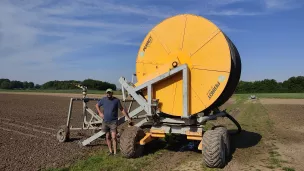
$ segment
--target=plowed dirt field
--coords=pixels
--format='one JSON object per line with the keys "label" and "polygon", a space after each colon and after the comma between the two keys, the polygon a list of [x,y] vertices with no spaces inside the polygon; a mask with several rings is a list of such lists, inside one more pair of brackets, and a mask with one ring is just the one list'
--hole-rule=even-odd
{"label": "plowed dirt field", "polygon": [[[83,148],[78,145],[77,141],[93,134],[90,131],[79,134],[72,132],[72,138],[71,142],[63,143],[59,143],[56,138],[56,133],[59,127],[66,123],[68,109],[70,97],[81,97],[81,95],[64,94],[56,95],[19,93],[21,94],[0,93],[0,170],[38,170],[51,167],[54,168],[62,168],[75,162],[79,159],[86,158],[89,154],[102,149],[107,149],[105,142],[102,138]],[[298,100],[293,105],[292,100],[280,101],[265,99],[254,101],[246,101],[236,105],[236,101],[231,99],[221,108],[232,107],[231,113],[241,124],[244,131],[239,135],[231,137],[232,156],[224,170],[301,170],[304,166],[302,162],[304,150],[303,122],[304,104]],[[201,164],[201,156],[200,152],[179,150],[180,147],[171,150],[165,151],[161,154],[149,164],[144,167],[140,170],[206,170]],[[72,126],[81,126],[82,105],[81,102],[75,102],[73,109]],[[94,106],[95,102],[90,102],[89,105],[94,111]],[[164,144],[157,144],[162,146],[157,148],[153,151],[163,148]],[[100,97],[103,95],[94,95],[94,97]]]}
{"label": "plowed dirt field", "polygon": [[[0,94],[0,159],[0,170],[37,170],[41,168],[62,166],[69,162],[82,157],[95,149],[103,148],[103,146],[91,146],[84,148],[80,148],[76,142],[77,138],[77,135],[72,135],[75,141],[62,144],[56,140],[56,133],[60,125],[64,125],[66,122],[69,103],[69,97],[61,97],[41,95],[9,94]],[[74,123],[80,123],[82,102],[75,102],[72,121]]]}

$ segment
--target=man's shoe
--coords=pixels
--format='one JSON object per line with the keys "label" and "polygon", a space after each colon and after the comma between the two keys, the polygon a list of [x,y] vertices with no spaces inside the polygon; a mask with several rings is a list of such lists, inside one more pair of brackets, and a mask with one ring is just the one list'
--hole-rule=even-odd
{"label": "man's shoe", "polygon": [[112,152],[108,152],[108,156],[110,156],[114,154]]}

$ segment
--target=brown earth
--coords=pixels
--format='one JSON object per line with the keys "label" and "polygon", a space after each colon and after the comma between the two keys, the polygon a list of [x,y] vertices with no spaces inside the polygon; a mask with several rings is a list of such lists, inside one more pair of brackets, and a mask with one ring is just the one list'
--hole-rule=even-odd
{"label": "brown earth", "polygon": [[[0,96],[0,147],[1,151],[0,156],[0,170],[36,170],[47,167],[58,167],[66,164],[84,156],[90,152],[104,147],[102,146],[90,146],[86,148],[79,148],[78,144],[76,143],[77,138],[83,138],[76,135],[71,134],[76,140],[62,144],[57,141],[55,136],[59,126],[66,124],[69,101],[69,97],[60,97],[40,95],[6,94],[2,93]],[[73,111],[72,124],[81,123],[81,103],[76,101]],[[96,143],[101,143],[101,141],[96,141]]]}
{"label": "brown earth", "polygon": [[[1,134],[0,143],[1,152],[0,170],[37,170],[42,168],[55,167],[62,167],[80,158],[84,157],[91,152],[102,148],[106,148],[105,142],[101,139],[94,142],[92,146],[88,146],[84,148],[80,148],[77,142],[91,135],[91,132],[84,132],[85,137],[81,134],[72,133],[71,137],[74,139],[71,142],[59,143],[56,138],[56,134],[58,127],[66,123],[70,97],[76,97],[80,98],[81,94],[77,94],[59,93],[55,94],[47,93],[25,93],[0,93],[0,130]],[[160,168],[166,169],[171,168],[183,161],[188,161],[190,155],[201,155],[196,152],[182,152],[178,151],[186,144],[179,144],[172,149],[161,154],[157,160],[147,167],[148,170],[157,170]],[[72,127],[81,126],[82,105],[81,102],[74,102],[71,121]],[[95,102],[89,102],[89,107],[94,110],[94,106]],[[103,95],[92,95],[88,97],[100,97]],[[156,150],[161,150],[162,147],[157,147]],[[136,103],[132,108],[133,110],[136,106]],[[121,126],[119,130],[124,129]],[[168,165],[168,160],[170,160]]]}
{"label": "brown earth", "polygon": [[[234,158],[223,170],[288,170],[304,170],[304,163],[301,161],[304,157],[304,125],[303,127],[304,119],[303,115],[304,109],[304,99],[261,99],[259,100],[251,100],[245,101],[245,104],[254,104],[259,105],[260,109],[252,113],[258,118],[260,112],[265,111],[267,115],[264,119],[268,118],[267,125],[271,125],[269,130],[265,128],[254,128],[254,125],[250,124],[251,120],[244,124],[245,127],[253,127],[253,130],[259,130],[255,132],[260,134],[262,139],[260,143],[248,149],[243,149],[243,152],[237,152],[234,154]],[[245,151],[248,151],[251,155],[246,154]],[[263,126],[258,124],[257,123],[256,127]],[[265,120],[261,120],[258,122],[262,122]]]}
{"label": "brown earth", "polygon": [[[76,134],[72,134],[73,140],[62,144],[57,141],[55,136],[59,126],[66,123],[69,101],[70,97],[81,97],[81,95],[69,94],[60,94],[58,98],[56,95],[36,93],[32,95],[28,93],[24,94],[20,94],[0,93],[0,147],[1,151],[0,156],[0,170],[37,170],[48,167],[61,167],[73,162],[77,159],[82,158],[95,151],[102,148],[107,148],[104,143],[103,139],[97,140],[90,146],[83,148],[78,147],[77,141],[91,135],[91,132],[85,132],[85,137]],[[259,134],[250,131],[246,131],[238,138],[233,138],[232,141],[236,148],[232,159],[223,170],[254,170],[258,169],[265,170],[265,167],[260,167],[268,157],[267,152],[270,148],[263,146],[266,144],[274,144],[282,158],[285,162],[284,166],[288,166],[293,167],[297,170],[301,170],[304,165],[300,163],[304,153],[303,119],[302,114],[304,110],[304,105],[299,105],[297,100],[296,105],[291,105],[293,100],[285,100],[287,105],[282,105],[284,99],[280,99],[280,103],[272,104],[264,99],[260,101],[265,108],[270,118],[274,123],[275,128],[273,141],[257,145],[252,141],[257,141]],[[181,146],[186,144],[178,144],[176,147],[162,151],[164,143],[154,150],[162,153],[152,163],[143,169],[148,170],[202,170],[201,155],[200,151],[181,151]],[[73,109],[72,126],[80,126],[81,120],[81,102],[76,102]],[[242,117],[244,109],[236,108],[229,113],[235,117]],[[225,109],[236,102],[232,99],[220,108]],[[91,102],[89,105],[93,110],[95,102]],[[250,122],[246,125],[251,127],[255,130],[254,126]],[[101,97],[101,95],[97,95],[94,97]],[[149,147],[153,147],[153,143]],[[245,104],[250,106],[250,103]]]}
{"label": "brown earth", "polygon": [[267,98],[264,98],[260,99],[260,102],[263,104],[279,104],[288,105],[286,104],[294,105],[296,104],[300,105],[304,105],[304,99],[273,99]]}
{"label": "brown earth", "polygon": [[[265,99],[261,100],[253,100],[245,101],[237,110],[233,109],[230,114],[239,120],[243,128],[243,131],[240,135],[232,136],[231,141],[233,155],[232,158],[223,169],[215,169],[218,170],[232,171],[237,170],[251,170],[255,171],[262,170],[288,170],[292,171],[297,170],[304,170],[304,165],[302,161],[304,157],[304,119],[303,115],[304,111],[304,105],[300,102],[304,100],[292,99]],[[203,167],[200,159],[201,155],[197,154],[193,154],[190,161],[185,162],[176,167],[174,170],[214,170]],[[253,120],[245,120],[250,117]],[[255,108],[251,106],[255,104]],[[247,115],[255,115],[249,117]]]}
{"label": "brown earth", "polygon": [[[304,157],[304,124],[303,126],[304,120],[304,104],[300,105],[298,103],[291,105],[291,102],[285,104],[277,104],[269,105],[271,104],[264,105],[268,112],[271,119],[274,123],[276,139],[275,143],[278,149],[278,153],[282,156],[282,160],[287,163],[288,166],[293,167],[297,170],[304,170],[304,165],[303,161]],[[289,100],[284,100],[287,101]]]}

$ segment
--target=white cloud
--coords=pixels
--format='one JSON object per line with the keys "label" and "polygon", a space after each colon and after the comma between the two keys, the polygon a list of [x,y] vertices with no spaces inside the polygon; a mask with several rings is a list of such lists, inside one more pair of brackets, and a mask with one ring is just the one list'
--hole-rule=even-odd
{"label": "white cloud", "polygon": [[204,14],[208,15],[223,16],[250,16],[263,15],[266,13],[262,12],[250,12],[246,11],[243,9],[232,9],[234,10],[229,10],[215,11],[211,11]]}
{"label": "white cloud", "polygon": [[95,1],[95,5],[101,6],[100,7],[101,9],[108,13],[115,13],[119,12],[120,13],[131,14],[129,13],[134,14],[151,17],[167,18],[168,17],[173,13],[176,11],[171,10],[166,12],[166,10],[164,10],[160,11],[157,7],[153,6],[146,6],[143,8],[139,6],[135,5],[128,5],[130,6],[116,4],[110,3],[109,2]]}
{"label": "white cloud", "polygon": [[[138,47],[143,36],[156,24],[162,20],[170,16],[181,13],[190,13],[206,15],[225,16],[234,16],[236,15],[251,16],[264,14],[265,11],[253,11],[251,12],[246,9],[236,8],[230,6],[237,3],[257,2],[253,0],[227,0],[203,1],[203,6],[201,1],[191,1],[188,6],[169,6],[147,4],[142,7],[139,3],[153,3],[150,1],[139,1],[137,4],[133,1],[118,4],[111,0],[67,0],[63,1],[45,0],[41,1],[35,0],[0,0],[0,77],[7,77],[12,79],[16,79],[34,81],[38,80],[40,84],[51,79],[67,78],[61,72],[60,68],[73,68],[78,67],[77,73],[83,76],[92,74],[83,72],[87,67],[83,67],[76,57],[74,62],[69,64],[57,62],[59,58],[62,60],[73,54],[84,52],[89,48],[97,45],[100,47],[111,44],[117,46],[129,45],[128,46]],[[265,6],[268,9],[283,9],[283,6],[292,6],[288,0],[279,1],[271,0],[265,0]],[[113,57],[110,53],[100,52],[101,60],[106,60]],[[243,31],[236,28],[231,28],[218,22],[225,31]],[[127,71],[131,71],[133,66],[125,66]],[[126,63],[128,56],[122,58]],[[172,1],[174,5],[179,3],[175,1]],[[114,72],[119,75],[119,70]],[[89,54],[86,59],[90,60]],[[74,73],[64,71],[68,74]],[[142,38],[138,39],[139,34]],[[113,77],[120,77],[116,75]]]}
{"label": "white cloud", "polygon": [[[15,59],[19,62],[22,60],[40,59],[42,61],[46,59],[47,63],[49,58],[57,57],[62,55],[66,52],[73,49],[71,46],[75,46],[77,43],[80,47],[90,43],[111,43],[130,44],[128,45],[137,44],[137,42],[131,42],[127,40],[127,36],[119,38],[121,40],[114,40],[111,36],[121,35],[126,32],[143,32],[149,29],[149,25],[133,25],[114,23],[110,23],[102,21],[84,20],[75,19],[67,15],[63,15],[66,8],[59,5],[57,6],[53,6],[51,12],[37,6],[44,4],[27,4],[24,8],[22,1],[16,1],[12,3],[8,1],[0,1],[0,18],[1,42],[0,46],[1,52],[6,52],[4,56],[3,53],[0,58],[8,58],[11,62]],[[39,41],[39,36],[53,36],[60,37],[63,39],[49,42]],[[95,28],[93,32],[86,33],[76,30],[82,27],[90,29]],[[77,8],[73,9],[71,7],[68,13],[74,11],[75,14],[83,14],[86,13]],[[51,16],[56,13],[61,16]],[[27,1],[31,3],[35,1]],[[100,32],[95,30],[100,29]]]}
{"label": "white cloud", "polygon": [[267,9],[274,10],[288,10],[292,9],[299,8],[302,6],[303,6],[304,2],[301,0],[264,0],[265,4],[265,6]]}
{"label": "white cloud", "polygon": [[[298,8],[300,8],[304,5],[304,1],[300,0],[216,0],[208,2],[213,8],[211,8],[202,14],[206,15],[223,16],[249,16],[266,15],[270,14],[284,10],[290,10]],[[232,8],[231,5],[235,5],[236,4],[246,4],[248,8]],[[251,3],[254,7],[250,6]],[[261,7],[259,8],[253,8],[255,7]]]}

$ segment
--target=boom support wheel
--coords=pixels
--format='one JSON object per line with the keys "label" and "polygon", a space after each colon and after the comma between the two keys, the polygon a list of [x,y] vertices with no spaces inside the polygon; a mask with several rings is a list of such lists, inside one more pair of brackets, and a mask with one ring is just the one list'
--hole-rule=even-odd
{"label": "boom support wheel", "polygon": [[61,142],[66,142],[69,138],[69,130],[67,126],[65,125],[63,126],[61,126],[56,135],[58,141]]}
{"label": "boom support wheel", "polygon": [[205,165],[206,166],[212,168],[222,168],[225,166],[226,162],[226,151],[223,135],[222,137],[222,132],[218,129],[214,130],[209,130],[204,133],[202,143],[202,149],[203,161]]}
{"label": "boom support wheel", "polygon": [[144,146],[140,145],[139,142],[145,135],[144,131],[140,128],[135,126],[131,126],[131,127],[126,128],[123,132],[120,138],[120,149],[123,156],[127,158],[134,158],[139,157],[142,155]]}

